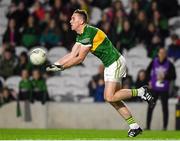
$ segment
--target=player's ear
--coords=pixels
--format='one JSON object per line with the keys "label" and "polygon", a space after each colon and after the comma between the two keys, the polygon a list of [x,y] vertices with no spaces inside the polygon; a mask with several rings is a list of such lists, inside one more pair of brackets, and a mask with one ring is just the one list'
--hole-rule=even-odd
{"label": "player's ear", "polygon": [[80,23],[81,23],[82,26],[84,23],[84,21],[82,19]]}

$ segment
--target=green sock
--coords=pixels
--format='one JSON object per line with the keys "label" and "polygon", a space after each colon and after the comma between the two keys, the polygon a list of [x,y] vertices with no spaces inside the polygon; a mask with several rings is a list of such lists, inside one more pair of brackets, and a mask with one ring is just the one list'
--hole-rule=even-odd
{"label": "green sock", "polygon": [[134,118],[131,116],[129,118],[125,119],[128,124],[129,125],[135,123],[136,123]]}
{"label": "green sock", "polygon": [[136,89],[131,89],[132,95],[132,97],[134,97],[138,96],[138,90]]}

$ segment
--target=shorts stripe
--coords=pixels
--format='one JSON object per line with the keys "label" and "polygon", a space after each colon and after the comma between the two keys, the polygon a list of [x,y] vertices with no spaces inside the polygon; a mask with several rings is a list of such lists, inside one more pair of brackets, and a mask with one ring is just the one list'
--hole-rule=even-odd
{"label": "shorts stripe", "polygon": [[116,64],[115,77],[116,79],[119,78],[120,70],[120,64],[118,59],[116,62]]}

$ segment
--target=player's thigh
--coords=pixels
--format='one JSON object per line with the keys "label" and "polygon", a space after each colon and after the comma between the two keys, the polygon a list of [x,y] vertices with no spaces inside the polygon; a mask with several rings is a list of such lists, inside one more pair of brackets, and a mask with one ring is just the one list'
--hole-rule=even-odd
{"label": "player's thigh", "polygon": [[122,79],[122,78],[126,76],[126,62],[123,56],[120,56],[118,60],[117,60],[109,66],[107,67],[105,67],[104,74],[104,78],[105,82],[108,81],[121,83]]}
{"label": "player's thigh", "polygon": [[122,57],[118,57],[120,58],[108,67],[105,68],[104,73],[105,85],[105,89],[104,96],[105,98],[113,96],[117,90],[119,90],[121,88],[122,78],[126,76],[126,62],[123,56],[120,56]]}
{"label": "player's thigh", "polygon": [[106,100],[111,98],[115,93],[116,91],[120,89],[120,83],[109,81],[105,81],[105,88],[104,93],[104,97]]}

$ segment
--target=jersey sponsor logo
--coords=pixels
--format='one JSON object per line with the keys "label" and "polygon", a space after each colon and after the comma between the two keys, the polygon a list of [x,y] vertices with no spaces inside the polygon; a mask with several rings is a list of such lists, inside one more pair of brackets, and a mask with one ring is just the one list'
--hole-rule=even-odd
{"label": "jersey sponsor logo", "polygon": [[84,44],[90,43],[90,38],[86,38],[80,41],[83,45]]}

